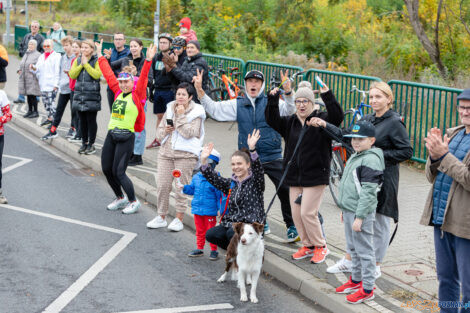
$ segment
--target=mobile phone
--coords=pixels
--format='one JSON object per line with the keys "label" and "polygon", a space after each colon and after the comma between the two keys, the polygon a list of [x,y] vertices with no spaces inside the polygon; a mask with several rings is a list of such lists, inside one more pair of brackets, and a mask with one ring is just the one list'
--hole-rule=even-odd
{"label": "mobile phone", "polygon": [[325,85],[323,81],[322,81],[318,75],[316,75],[315,78],[316,82],[318,83],[321,88],[323,88]]}
{"label": "mobile phone", "polygon": [[166,119],[167,126],[168,125],[174,127],[173,120],[171,119]]}

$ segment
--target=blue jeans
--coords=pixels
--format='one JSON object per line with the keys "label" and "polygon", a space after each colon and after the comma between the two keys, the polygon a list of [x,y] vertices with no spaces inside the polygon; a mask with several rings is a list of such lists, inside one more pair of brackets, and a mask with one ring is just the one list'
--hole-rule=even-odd
{"label": "blue jeans", "polygon": [[[141,131],[143,132],[135,132],[135,136],[134,149],[133,154],[136,155],[143,155],[145,148],[146,133],[145,128]],[[145,113],[147,110],[147,102],[146,102],[144,109]]]}
{"label": "blue jeans", "polygon": [[[470,259],[470,240],[455,236],[450,233],[441,231],[439,226],[434,226],[434,236],[436,259],[436,263],[437,275],[439,283],[439,305],[442,313],[470,312],[470,282],[470,266],[467,264]],[[460,307],[456,304],[460,301],[464,302]],[[462,299],[459,298],[462,292]],[[465,310],[465,304],[468,304]]]}

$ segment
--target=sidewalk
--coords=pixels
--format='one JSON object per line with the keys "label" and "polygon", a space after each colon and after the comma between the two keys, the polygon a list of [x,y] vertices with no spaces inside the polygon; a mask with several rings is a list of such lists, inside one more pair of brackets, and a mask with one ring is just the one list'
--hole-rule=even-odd
{"label": "sidewalk", "polygon": [[[339,219],[339,210],[335,205],[327,188],[321,209],[328,245],[332,252],[325,263],[314,265],[307,260],[292,261],[290,255],[297,250],[300,244],[289,244],[285,242],[285,228],[283,224],[279,201],[276,199],[268,217],[272,233],[266,237],[266,253],[264,271],[314,301],[334,312],[416,312],[416,308],[403,308],[403,302],[410,300],[435,300],[437,289],[432,228],[419,225],[419,220],[430,185],[421,172],[402,165],[400,172],[400,187],[399,191],[400,221],[397,234],[387,253],[382,269],[382,276],[377,281],[376,298],[368,303],[354,306],[346,303],[343,296],[334,294],[334,288],[347,280],[348,275],[342,274],[334,275],[326,273],[326,268],[342,257],[345,247],[344,231]],[[86,167],[100,172],[100,151],[106,132],[106,126],[109,119],[109,110],[106,96],[105,85],[102,85],[102,110],[98,115],[97,155],[81,156],[77,153],[79,145],[67,142],[64,138],[70,122],[70,110],[66,109],[59,132],[59,138],[43,143],[52,145],[82,163]],[[229,157],[236,148],[237,136],[237,124],[223,123],[207,120],[205,142],[213,141],[216,148],[222,155],[218,169],[225,178],[231,174]],[[128,172],[132,177],[138,196],[151,204],[155,205],[156,165],[158,148],[144,151],[144,166],[129,167]],[[12,104],[14,117],[13,124],[39,137],[47,133],[47,129],[37,126],[45,117],[43,105],[39,104],[41,116],[38,120],[25,119],[20,116],[26,112],[26,105],[16,105]],[[16,70],[19,64],[18,58],[10,55],[10,63],[7,69],[8,80],[5,90],[11,100],[16,99],[17,93],[17,77]],[[153,104],[148,103],[148,112],[146,124],[147,135],[146,142],[150,143],[155,135],[156,116],[152,114]],[[274,185],[266,178],[265,208],[274,194]],[[188,211],[184,221],[187,226],[194,228],[192,217]]]}

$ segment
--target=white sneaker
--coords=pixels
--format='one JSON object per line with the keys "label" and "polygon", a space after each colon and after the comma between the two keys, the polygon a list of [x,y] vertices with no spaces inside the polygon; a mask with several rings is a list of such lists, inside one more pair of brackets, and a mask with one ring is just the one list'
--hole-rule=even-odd
{"label": "white sneaker", "polygon": [[327,270],[328,273],[332,273],[334,274],[344,272],[351,272],[352,270],[352,261],[350,260],[348,260],[343,257],[342,259],[332,266],[328,267]]}
{"label": "white sneaker", "polygon": [[115,211],[116,210],[125,208],[128,204],[129,201],[128,201],[127,197],[123,197],[125,198],[117,198],[111,203],[107,206],[107,209],[111,211]]}
{"label": "white sneaker", "polygon": [[168,225],[168,229],[173,231],[178,232],[182,230],[183,230],[184,226],[180,219],[176,218]]}
{"label": "white sneaker", "polygon": [[157,215],[154,219],[147,223],[146,225],[148,228],[155,229],[165,227],[167,226],[167,221],[163,219],[160,215]]}
{"label": "white sneaker", "polygon": [[124,214],[132,214],[137,212],[141,205],[141,204],[137,199],[136,201],[130,202],[128,204],[122,212]]}
{"label": "white sneaker", "polygon": [[376,268],[374,274],[374,278],[376,279],[380,277],[381,275],[381,271],[380,266],[377,266],[376,264]]}

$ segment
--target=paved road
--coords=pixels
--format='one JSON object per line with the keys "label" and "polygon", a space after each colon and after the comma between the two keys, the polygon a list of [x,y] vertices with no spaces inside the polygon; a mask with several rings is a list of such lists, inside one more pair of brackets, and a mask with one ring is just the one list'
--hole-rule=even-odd
{"label": "paved road", "polygon": [[[54,302],[66,312],[118,312],[194,306],[203,311],[210,309],[209,305],[233,306],[233,309],[218,309],[217,312],[325,312],[309,301],[302,298],[276,281],[263,276],[258,287],[259,304],[240,303],[238,290],[234,282],[219,284],[215,281],[223,270],[224,262],[220,260],[213,262],[206,258],[190,259],[185,255],[195,246],[195,235],[187,229],[177,234],[165,230],[148,230],[143,226],[154,214],[155,210],[145,205],[139,214],[127,216],[117,212],[109,212],[104,208],[114,197],[101,174],[82,169],[68,158],[38,140],[18,133],[16,127],[7,125],[4,158],[4,190],[10,204],[0,206],[0,247],[2,254],[0,261],[0,312],[40,312]],[[78,289],[80,293],[74,294],[73,289]]]}

